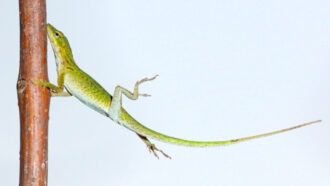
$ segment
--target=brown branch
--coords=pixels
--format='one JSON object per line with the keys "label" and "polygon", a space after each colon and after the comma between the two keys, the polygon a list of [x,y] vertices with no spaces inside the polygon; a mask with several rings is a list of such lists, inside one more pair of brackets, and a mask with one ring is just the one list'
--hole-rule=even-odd
{"label": "brown branch", "polygon": [[19,0],[20,20],[20,67],[17,85],[18,98],[20,114],[21,137],[20,156],[20,186],[24,186],[47,185],[48,159],[48,117],[50,98],[49,91],[31,83],[31,80],[43,80],[48,81],[47,68],[47,51],[46,20],[46,4],[45,0]]}

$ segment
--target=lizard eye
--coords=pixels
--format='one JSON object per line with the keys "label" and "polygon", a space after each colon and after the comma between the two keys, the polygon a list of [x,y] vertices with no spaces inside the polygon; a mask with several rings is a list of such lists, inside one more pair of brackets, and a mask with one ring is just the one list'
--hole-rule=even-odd
{"label": "lizard eye", "polygon": [[57,32],[55,32],[55,36],[56,38],[60,38],[60,34]]}

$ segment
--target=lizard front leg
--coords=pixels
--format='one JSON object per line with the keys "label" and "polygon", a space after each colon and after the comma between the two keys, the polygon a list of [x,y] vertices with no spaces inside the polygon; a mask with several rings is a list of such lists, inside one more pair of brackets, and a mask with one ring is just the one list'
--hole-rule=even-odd
{"label": "lizard front leg", "polygon": [[64,74],[60,74],[58,77],[58,86],[55,85],[51,83],[46,81],[36,80],[32,80],[32,83],[36,85],[40,85],[45,88],[45,87],[50,89],[51,91],[51,96],[54,97],[64,97],[73,96],[68,92],[64,92]]}

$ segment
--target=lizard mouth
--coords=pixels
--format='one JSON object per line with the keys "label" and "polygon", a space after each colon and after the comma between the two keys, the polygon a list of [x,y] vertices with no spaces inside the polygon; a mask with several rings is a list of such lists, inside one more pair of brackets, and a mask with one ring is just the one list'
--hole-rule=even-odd
{"label": "lizard mouth", "polygon": [[49,38],[51,38],[52,28],[53,27],[49,24],[47,24],[47,34]]}
{"label": "lizard mouth", "polygon": [[47,24],[47,35],[49,39],[49,40],[51,43],[53,47],[54,41],[54,37],[53,39],[52,34],[54,31],[54,27],[49,24]]}

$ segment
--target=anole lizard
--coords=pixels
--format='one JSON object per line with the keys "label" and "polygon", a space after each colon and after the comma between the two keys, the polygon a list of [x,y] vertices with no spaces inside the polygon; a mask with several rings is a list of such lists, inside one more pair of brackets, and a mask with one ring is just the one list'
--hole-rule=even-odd
{"label": "anole lizard", "polygon": [[[79,68],[74,61],[71,49],[68,41],[64,34],[49,24],[47,26],[47,33],[53,49],[56,61],[57,71],[58,77],[57,81],[58,85],[57,86],[48,82],[42,81],[31,81],[35,84],[50,88],[52,96],[69,96],[73,95],[85,104],[100,113],[110,118],[114,121],[134,132],[141,138],[151,152],[158,158],[158,157],[155,151],[162,153],[166,158],[171,158],[149,141],[147,137],[149,137],[160,141],[179,145],[195,147],[201,147],[220,146],[234,144],[240,142],[272,135],[284,132],[309,125],[320,122],[321,120],[311,122],[280,130],[253,136],[223,141],[195,141],[185,140],[164,135],[146,127],[137,121],[122,108],[122,94],[135,101],[140,96],[150,96],[146,94],[140,94],[138,90],[140,84],[149,81],[154,80],[157,76],[150,78],[146,78],[136,82],[133,93],[120,86],[116,86],[113,96],[112,96],[98,83],[91,77]],[[68,91],[64,92],[64,87]]]}

